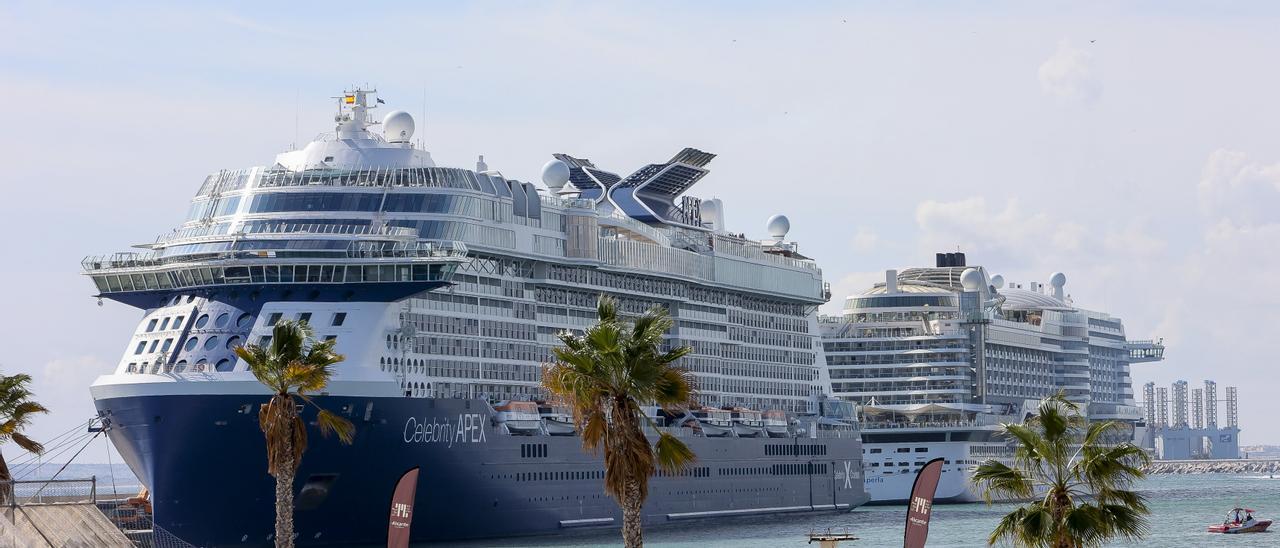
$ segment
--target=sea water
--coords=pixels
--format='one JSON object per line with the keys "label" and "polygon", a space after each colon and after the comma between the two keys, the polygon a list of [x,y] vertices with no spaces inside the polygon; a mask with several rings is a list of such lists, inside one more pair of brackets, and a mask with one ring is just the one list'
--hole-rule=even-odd
{"label": "sea water", "polygon": [[[1227,511],[1236,506],[1255,509],[1258,517],[1280,520],[1280,476],[1207,474],[1150,476],[1137,487],[1149,500],[1151,532],[1142,541],[1116,542],[1113,546],[1187,548],[1226,546],[1280,546],[1280,532],[1239,535],[1210,534],[1205,528],[1223,520]],[[906,514],[906,506],[866,506],[845,514],[787,515],[686,522],[663,527],[650,527],[644,534],[647,548],[765,548],[807,545],[808,532],[849,531],[860,540],[841,543],[842,548],[901,546]],[[1014,509],[1015,504],[974,504],[934,505],[927,545],[932,548],[986,547],[986,539],[1001,516]],[[57,478],[76,479],[96,477],[98,496],[137,493],[141,485],[124,464],[72,464],[63,469],[61,464],[33,464],[13,467],[14,477],[25,480]],[[576,531],[554,536],[490,540],[448,545],[463,548],[476,548],[484,546],[517,547],[608,547],[622,545],[617,530],[605,531]]]}
{"label": "sea water", "polygon": [[[1148,499],[1152,513],[1150,517],[1151,532],[1143,541],[1117,542],[1113,546],[1181,548],[1223,546],[1259,546],[1280,547],[1280,532],[1239,535],[1212,534],[1205,531],[1208,526],[1222,521],[1227,511],[1236,506],[1257,509],[1255,516],[1280,520],[1280,477],[1207,474],[1151,476],[1137,487]],[[891,547],[901,546],[906,515],[906,506],[869,506],[844,514],[769,516],[686,523],[649,529],[645,533],[645,547],[660,548],[799,547],[807,545],[807,534],[812,531],[848,531],[858,537],[857,541],[840,543],[842,548]],[[1001,516],[1014,509],[1014,504],[975,504],[934,505],[927,544],[930,548],[987,546],[986,539]],[[616,546],[621,544],[617,530],[578,533],[548,537],[477,542],[453,545],[471,548],[482,546],[522,547],[571,546],[579,547]]]}

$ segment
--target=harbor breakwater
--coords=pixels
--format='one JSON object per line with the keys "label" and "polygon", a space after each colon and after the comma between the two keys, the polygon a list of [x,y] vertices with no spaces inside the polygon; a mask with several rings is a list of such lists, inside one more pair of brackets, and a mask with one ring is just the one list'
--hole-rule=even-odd
{"label": "harbor breakwater", "polygon": [[1154,460],[1144,470],[1149,474],[1204,474],[1213,473],[1236,474],[1280,474],[1280,459],[1236,459],[1232,460]]}

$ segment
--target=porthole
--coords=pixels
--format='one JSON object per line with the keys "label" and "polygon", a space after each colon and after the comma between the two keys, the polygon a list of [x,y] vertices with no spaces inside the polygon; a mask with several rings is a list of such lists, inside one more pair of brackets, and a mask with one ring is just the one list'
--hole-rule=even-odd
{"label": "porthole", "polygon": [[198,329],[203,327],[208,324],[209,320],[208,314],[201,314],[195,322],[194,327]]}
{"label": "porthole", "polygon": [[246,328],[250,326],[254,317],[248,313],[242,313],[236,321],[236,327],[241,328]]}
{"label": "porthole", "polygon": [[233,365],[230,359],[225,358],[218,361],[215,367],[217,371],[221,371],[223,372],[232,370]]}
{"label": "porthole", "polygon": [[205,341],[203,346],[205,350],[211,350],[215,348],[218,344],[218,337],[214,336],[212,337],[208,337]]}
{"label": "porthole", "polygon": [[184,347],[184,351],[192,351],[197,345],[198,341],[197,337],[191,337],[186,340]]}
{"label": "porthole", "polygon": [[219,328],[223,328],[227,326],[230,320],[229,313],[221,313],[216,319],[214,323],[215,327]]}
{"label": "porthole", "polygon": [[202,358],[196,362],[194,369],[195,371],[200,372],[205,371],[208,362],[207,359]]}
{"label": "porthole", "polygon": [[175,364],[174,371],[179,372],[185,371],[188,365],[187,360],[180,360]]}
{"label": "porthole", "polygon": [[232,336],[227,340],[226,345],[226,349],[233,349],[236,347],[241,345],[242,338],[239,336]]}

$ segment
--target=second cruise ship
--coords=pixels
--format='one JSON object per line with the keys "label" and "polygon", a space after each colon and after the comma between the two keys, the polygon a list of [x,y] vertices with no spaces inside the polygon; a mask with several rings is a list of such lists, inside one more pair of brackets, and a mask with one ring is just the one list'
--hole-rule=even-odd
{"label": "second cruise ship", "polygon": [[1123,442],[1139,437],[1146,421],[1134,401],[1129,364],[1162,360],[1164,346],[1156,341],[1128,341],[1120,318],[1077,307],[1065,293],[1066,275],[1053,273],[1048,284],[1009,284],[981,266],[967,266],[964,253],[937,254],[935,266],[886,271],[885,281],[846,299],[842,316],[823,318],[822,331],[825,355],[835,394],[859,405],[863,428],[865,483],[873,503],[902,503],[908,498],[917,469],[933,458],[945,459],[936,502],[974,502],[982,499],[969,482],[973,471],[983,460],[1010,458],[1011,446],[997,435],[1001,423],[1020,423],[1034,412],[1041,399],[1061,390],[1086,410],[1090,420],[1117,420],[1126,425]]}
{"label": "second cruise ship", "polygon": [[142,314],[113,370],[99,378],[90,389],[110,439],[152,496],[157,527],[197,546],[262,546],[272,544],[274,495],[256,415],[268,394],[232,351],[247,341],[269,343],[273,325],[284,318],[305,321],[346,356],[320,403],[355,423],[356,439],[350,447],[314,436],[297,473],[296,526],[299,545],[384,543],[388,497],[405,470],[422,467],[412,530],[414,542],[549,533],[571,528],[621,525],[618,506],[603,493],[603,459],[583,452],[566,414],[544,400],[539,377],[560,332],[590,326],[599,294],[614,295],[624,316],[664,306],[676,322],[667,342],[695,349],[682,363],[697,376],[699,408],[682,417],[655,417],[660,426],[686,439],[699,460],[680,475],[653,477],[643,512],[647,524],[716,517],[849,510],[865,502],[860,435],[851,404],[833,399],[821,354],[816,308],[830,298],[819,267],[785,239],[789,221],[779,215],[769,223],[771,238],[757,241],[726,230],[723,203],[687,196],[715,155],[691,148],[622,177],[587,160],[558,153],[543,169],[543,186],[514,180],[478,161],[475,170],[441,167],[413,141],[414,121],[406,112],[392,112],[378,123],[370,114],[380,101],[373,90],[356,89],[337,96],[336,130],[263,166],[213,173],[197,188],[185,222],[134,252],[86,258],[82,265],[101,297],[136,307]]}

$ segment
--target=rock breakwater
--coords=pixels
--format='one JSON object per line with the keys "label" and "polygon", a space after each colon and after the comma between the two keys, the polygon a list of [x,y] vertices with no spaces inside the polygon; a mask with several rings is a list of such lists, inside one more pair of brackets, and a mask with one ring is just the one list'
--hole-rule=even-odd
{"label": "rock breakwater", "polygon": [[1154,461],[1144,470],[1149,474],[1201,474],[1216,473],[1239,474],[1280,474],[1280,460],[1244,459],[1237,460],[1184,460]]}

